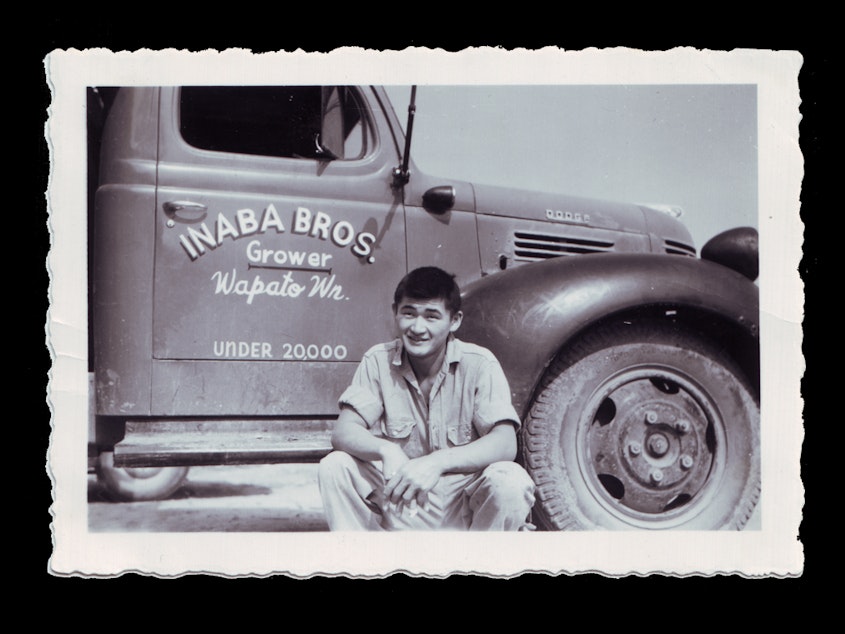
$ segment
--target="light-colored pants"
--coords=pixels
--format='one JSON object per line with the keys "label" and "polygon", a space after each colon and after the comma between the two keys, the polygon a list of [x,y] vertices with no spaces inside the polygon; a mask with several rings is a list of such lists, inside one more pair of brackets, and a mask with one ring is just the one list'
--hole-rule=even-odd
{"label": "light-colored pants", "polygon": [[524,469],[514,462],[495,462],[480,472],[469,474],[445,474],[429,494],[429,508],[418,507],[415,512],[405,507],[392,510],[382,497],[385,480],[379,465],[359,460],[344,452],[334,450],[320,462],[318,474],[319,487],[330,530],[474,530],[505,531],[528,530],[532,528],[527,519],[534,500],[534,483]]}

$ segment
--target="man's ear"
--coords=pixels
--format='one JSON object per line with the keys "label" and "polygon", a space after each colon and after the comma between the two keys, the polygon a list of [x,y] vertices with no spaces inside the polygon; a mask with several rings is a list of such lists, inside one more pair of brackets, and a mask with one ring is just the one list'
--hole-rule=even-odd
{"label": "man's ear", "polygon": [[457,311],[452,315],[451,319],[450,332],[453,333],[457,331],[460,326],[462,322],[463,315],[461,311]]}

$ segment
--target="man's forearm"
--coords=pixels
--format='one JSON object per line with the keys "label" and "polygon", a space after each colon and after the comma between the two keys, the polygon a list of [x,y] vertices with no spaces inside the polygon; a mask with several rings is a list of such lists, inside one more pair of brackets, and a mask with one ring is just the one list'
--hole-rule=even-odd
{"label": "man's forearm", "polygon": [[[502,461],[510,461],[515,458],[517,447],[515,428],[510,422],[503,422],[494,426],[488,434],[468,444],[439,450],[423,457],[426,461],[435,460],[441,473],[468,473],[478,471],[495,462]],[[344,451],[362,460],[369,461],[385,460],[392,453],[401,452],[400,448],[392,442],[375,436],[359,422],[360,418],[353,410],[343,410],[334,428],[332,436],[332,445],[334,449]]]}
{"label": "man's forearm", "polygon": [[357,414],[350,410],[343,410],[334,427],[332,435],[332,445],[334,449],[344,451],[364,461],[384,460],[385,452],[390,450],[392,443],[375,436],[361,424],[356,421]]}
{"label": "man's forearm", "polygon": [[385,489],[385,496],[394,504],[400,503],[425,505],[429,491],[435,486],[441,476],[447,473],[468,473],[480,471],[495,462],[514,460],[516,453],[516,436],[513,424],[506,422],[501,422],[493,427],[488,434],[465,445],[438,450],[431,453],[405,462],[392,478],[386,470],[389,480]]}
{"label": "man's forearm", "polygon": [[443,473],[466,473],[478,471],[495,462],[504,461],[512,461],[516,456],[517,446],[515,428],[513,424],[508,422],[501,422],[494,426],[488,434],[470,443],[437,451],[432,454],[437,460],[441,467]]}

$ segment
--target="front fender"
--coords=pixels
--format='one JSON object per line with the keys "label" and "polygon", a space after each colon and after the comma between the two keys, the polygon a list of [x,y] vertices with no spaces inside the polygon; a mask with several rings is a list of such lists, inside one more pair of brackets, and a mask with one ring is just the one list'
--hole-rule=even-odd
{"label": "front fender", "polygon": [[622,314],[645,308],[688,309],[711,315],[736,326],[750,338],[757,339],[759,318],[757,286],[743,276],[723,266],[699,259],[657,254],[597,254],[572,257],[563,257],[523,266],[483,278],[464,289],[463,306],[464,318],[459,337],[489,348],[500,361],[510,383],[514,405],[518,411],[525,411],[535,387],[550,361],[569,340],[590,326],[615,314]]}

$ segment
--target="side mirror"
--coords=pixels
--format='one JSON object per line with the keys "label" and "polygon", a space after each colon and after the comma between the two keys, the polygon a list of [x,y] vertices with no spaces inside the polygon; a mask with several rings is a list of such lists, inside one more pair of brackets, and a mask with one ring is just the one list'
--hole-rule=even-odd
{"label": "side mirror", "polygon": [[332,86],[322,88],[321,103],[321,132],[317,142],[319,155],[329,159],[344,158],[344,116],[342,87]]}

